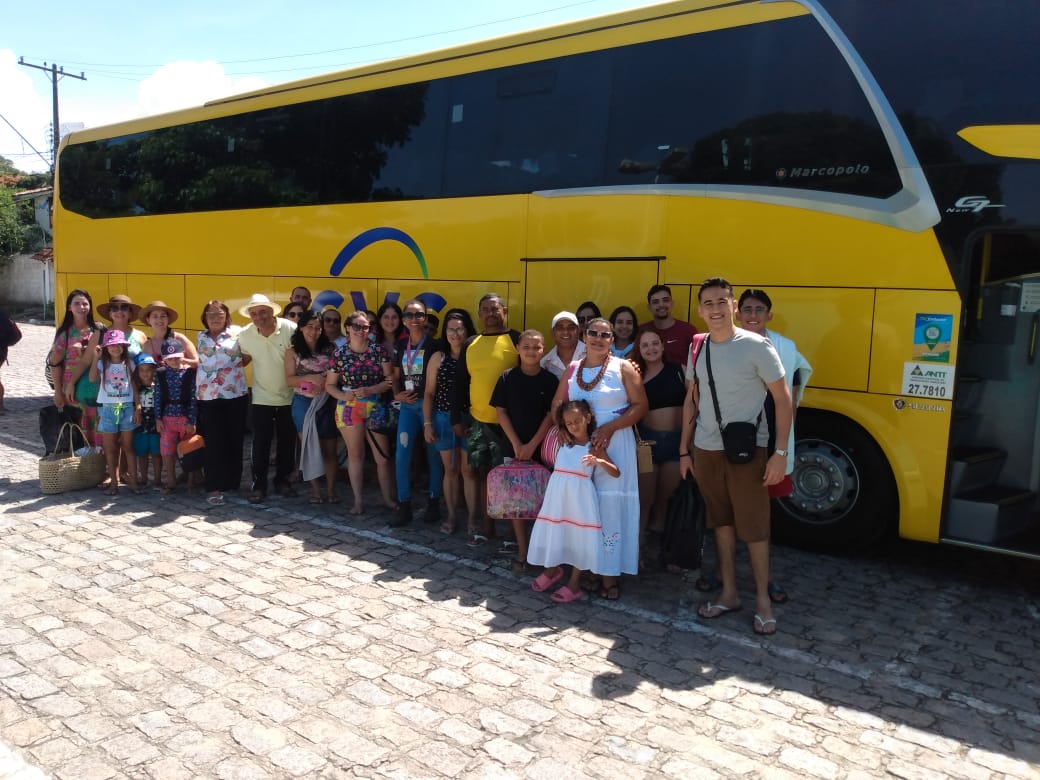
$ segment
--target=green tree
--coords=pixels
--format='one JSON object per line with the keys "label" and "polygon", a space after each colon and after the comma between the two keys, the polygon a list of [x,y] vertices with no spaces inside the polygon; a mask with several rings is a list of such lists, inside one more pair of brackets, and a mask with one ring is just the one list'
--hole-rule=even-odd
{"label": "green tree", "polygon": [[31,250],[37,248],[42,238],[41,231],[34,221],[31,200],[24,203],[15,203],[10,190],[0,187],[0,264],[9,261],[14,254]]}

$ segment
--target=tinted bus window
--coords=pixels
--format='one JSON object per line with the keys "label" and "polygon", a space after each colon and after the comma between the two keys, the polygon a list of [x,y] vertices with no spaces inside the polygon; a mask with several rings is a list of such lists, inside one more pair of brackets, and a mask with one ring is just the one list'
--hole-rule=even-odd
{"label": "tinted bus window", "polygon": [[895,193],[901,184],[885,139],[866,100],[838,51],[811,17],[802,17],[627,47],[616,52],[611,132],[608,146],[609,180],[616,184],[642,182],[778,186],[882,197]]}
{"label": "tinted bus window", "polygon": [[449,134],[444,194],[448,196],[512,193],[598,184],[601,179],[608,106],[609,58],[605,53],[595,53],[457,77],[453,81],[451,103],[448,110]]}

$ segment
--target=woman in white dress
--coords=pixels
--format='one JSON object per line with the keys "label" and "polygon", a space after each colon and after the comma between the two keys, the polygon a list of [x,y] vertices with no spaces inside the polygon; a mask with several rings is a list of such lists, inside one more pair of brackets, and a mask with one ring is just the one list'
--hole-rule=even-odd
{"label": "woman in white dress", "polygon": [[610,355],[614,329],[607,319],[597,316],[587,323],[585,334],[586,354],[581,360],[571,364],[554,398],[554,409],[565,400],[585,399],[590,404],[597,424],[591,440],[591,452],[605,453],[621,472],[616,480],[599,470],[592,477],[599,498],[602,535],[599,563],[591,571],[602,576],[600,596],[615,601],[620,595],[618,577],[622,574],[638,574],[640,505],[639,504],[636,444],[633,427],[646,413],[648,405],[640,376],[631,362]]}

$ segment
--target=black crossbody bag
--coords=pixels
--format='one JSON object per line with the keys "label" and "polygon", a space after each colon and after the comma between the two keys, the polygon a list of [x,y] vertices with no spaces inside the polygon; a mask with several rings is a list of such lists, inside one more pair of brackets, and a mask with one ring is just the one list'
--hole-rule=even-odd
{"label": "black crossbody bag", "polygon": [[757,433],[761,416],[760,411],[755,423],[743,422],[734,422],[727,424],[723,424],[710,359],[710,337],[705,339],[703,351],[705,355],[709,386],[717,422],[722,438],[727,459],[734,464],[747,464],[753,460],[757,446]]}

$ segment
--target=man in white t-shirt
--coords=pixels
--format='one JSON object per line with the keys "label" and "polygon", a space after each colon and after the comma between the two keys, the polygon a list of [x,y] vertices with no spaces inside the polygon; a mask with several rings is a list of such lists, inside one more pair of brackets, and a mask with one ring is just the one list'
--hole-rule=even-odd
{"label": "man in white t-shirt", "polygon": [[547,369],[558,378],[562,378],[571,362],[583,358],[586,351],[586,346],[579,338],[580,328],[577,317],[574,313],[567,311],[561,311],[552,318],[551,326],[554,346],[541,360],[541,367]]}

